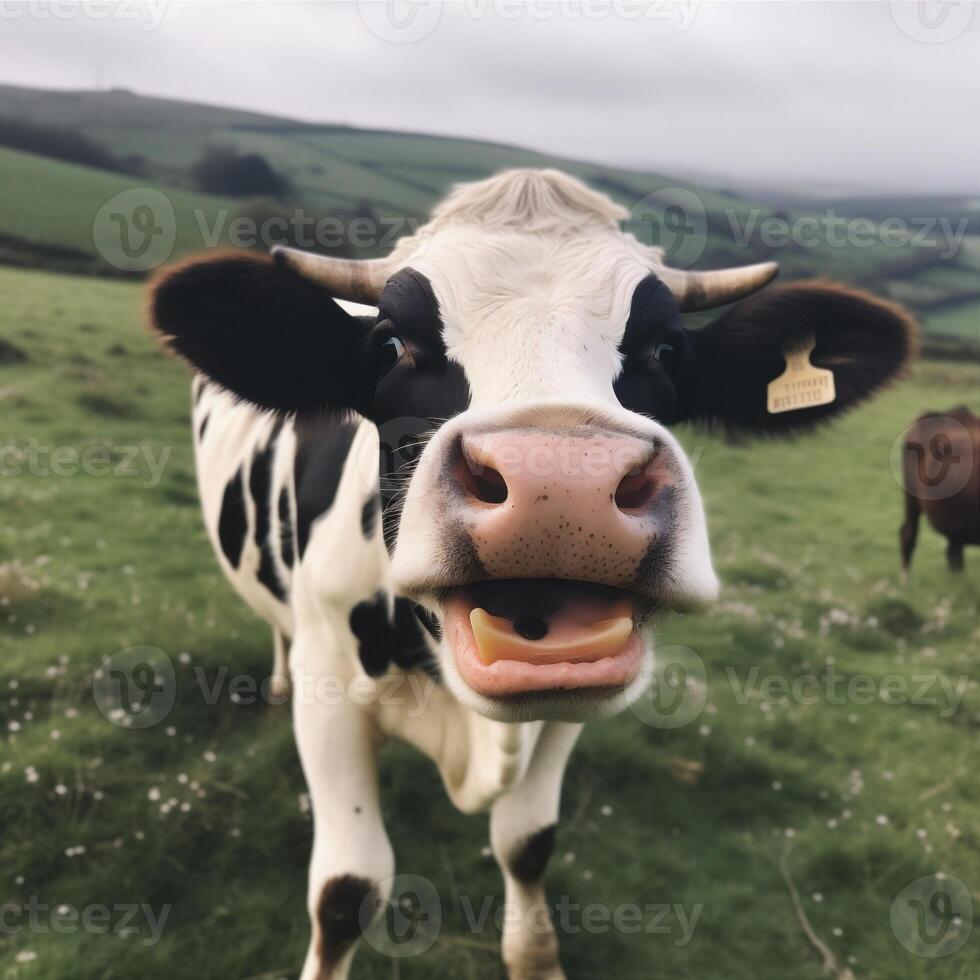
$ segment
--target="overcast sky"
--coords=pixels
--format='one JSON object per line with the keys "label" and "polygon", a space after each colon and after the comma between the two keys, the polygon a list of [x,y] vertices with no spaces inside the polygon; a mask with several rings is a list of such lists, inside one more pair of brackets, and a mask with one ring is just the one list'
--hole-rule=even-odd
{"label": "overcast sky", "polygon": [[980,193],[980,14],[970,2],[587,3],[499,0],[291,3],[127,3],[109,10],[105,4],[16,3],[0,2],[0,81],[56,88],[129,87],[139,92],[229,105],[312,120],[482,137],[608,163],[657,168],[668,173],[793,184],[835,184],[881,191]]}

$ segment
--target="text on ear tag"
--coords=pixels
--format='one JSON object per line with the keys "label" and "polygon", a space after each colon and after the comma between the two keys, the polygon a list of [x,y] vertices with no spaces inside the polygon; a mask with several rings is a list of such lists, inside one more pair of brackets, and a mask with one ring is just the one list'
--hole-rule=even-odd
{"label": "text on ear tag", "polygon": [[810,363],[810,355],[816,345],[812,334],[803,344],[783,350],[787,369],[767,386],[767,407],[770,415],[829,404],[836,399],[835,381],[832,370],[816,367]]}

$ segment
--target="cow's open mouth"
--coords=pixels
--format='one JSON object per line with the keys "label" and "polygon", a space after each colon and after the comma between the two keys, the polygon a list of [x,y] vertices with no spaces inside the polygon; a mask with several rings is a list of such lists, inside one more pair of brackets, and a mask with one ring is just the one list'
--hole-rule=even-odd
{"label": "cow's open mouth", "polygon": [[476,692],[491,697],[590,689],[621,689],[634,679],[641,666],[645,646],[636,627],[650,611],[641,599],[625,591],[587,583],[555,580],[494,580],[453,590],[443,600],[445,632],[461,677]]}

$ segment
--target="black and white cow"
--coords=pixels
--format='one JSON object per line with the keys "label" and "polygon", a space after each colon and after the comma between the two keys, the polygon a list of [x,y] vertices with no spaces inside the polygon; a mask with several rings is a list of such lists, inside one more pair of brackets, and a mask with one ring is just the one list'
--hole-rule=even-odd
{"label": "black and white cow", "polygon": [[[272,257],[224,253],[169,269],[154,286],[150,315],[171,348],[196,368],[194,421],[199,480],[206,524],[222,567],[243,598],[273,626],[278,684],[285,686],[287,653],[297,741],[313,803],[316,832],[307,893],[313,933],[302,977],[346,977],[368,910],[385,900],[394,863],[379,806],[375,752],[386,735],[404,738],[435,760],[452,801],[466,813],[490,809],[492,849],[503,871],[507,901],[529,913],[544,900],[543,875],[554,835],[563,772],[582,721],[614,715],[642,695],[650,674],[654,620],[663,611],[708,603],[717,593],[701,499],[687,457],[667,426],[686,420],[762,433],[799,432],[854,405],[896,375],[912,353],[914,327],[899,309],[830,283],[797,284],[746,298],[774,277],[775,264],[696,274],[667,269],[660,253],[621,231],[622,209],[567,175],[551,171],[514,171],[458,188],[385,260],[355,263],[281,249]],[[812,362],[835,373],[836,399],[830,404],[775,415],[767,412],[766,385],[783,371],[785,348],[812,336]],[[507,918],[502,953],[512,979],[562,977],[554,934],[519,915]],[[688,330],[678,314],[739,301],[707,326]],[[412,682],[419,697],[371,697],[392,677]],[[338,300],[370,305],[360,316]]]}

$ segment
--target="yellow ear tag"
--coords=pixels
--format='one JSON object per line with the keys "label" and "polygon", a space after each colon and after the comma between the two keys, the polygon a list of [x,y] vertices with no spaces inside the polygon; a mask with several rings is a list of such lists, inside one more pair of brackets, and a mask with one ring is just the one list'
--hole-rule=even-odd
{"label": "yellow ear tag", "polygon": [[812,335],[801,345],[783,350],[787,369],[767,386],[767,406],[769,414],[776,414],[829,404],[836,399],[835,380],[832,370],[815,367],[810,361],[810,356],[815,346],[815,340]]}

